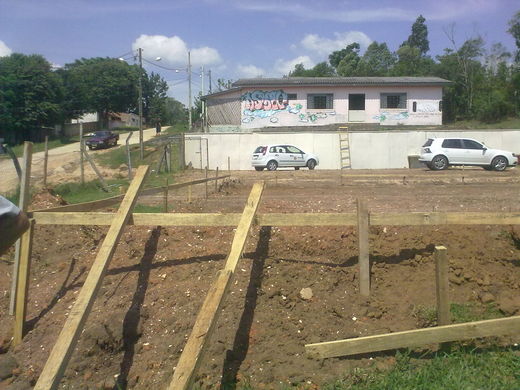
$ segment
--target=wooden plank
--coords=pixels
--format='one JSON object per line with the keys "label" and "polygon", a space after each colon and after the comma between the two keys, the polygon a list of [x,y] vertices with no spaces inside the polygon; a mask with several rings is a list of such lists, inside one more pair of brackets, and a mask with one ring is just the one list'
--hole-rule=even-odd
{"label": "wooden plank", "polygon": [[17,297],[15,311],[15,316],[13,336],[13,343],[15,346],[21,343],[24,335],[24,328],[26,315],[27,299],[29,286],[30,266],[30,261],[32,249],[32,242],[34,231],[34,219],[30,219],[29,229],[21,236],[20,260],[17,285]]}
{"label": "wooden plank", "polygon": [[201,362],[205,344],[211,335],[218,318],[219,313],[223,302],[223,298],[228,290],[233,274],[230,270],[222,270],[208,292],[201,309],[197,317],[190,336],[184,348],[180,359],[175,369],[173,377],[168,389],[172,390],[189,389]]}
{"label": "wooden plank", "polygon": [[519,334],[520,330],[520,316],[513,317],[480,321],[420,329],[372,336],[305,345],[306,352],[309,356],[317,358],[326,358],[360,354],[395,349],[462,340],[485,337],[499,336],[513,334]]}
{"label": "wooden plank", "polygon": [[258,226],[275,226],[279,227],[288,226],[357,226],[357,214],[331,213],[271,213],[269,214],[260,214],[256,217]]}
{"label": "wooden plank", "polygon": [[131,210],[135,204],[138,193],[143,184],[148,170],[148,166],[139,166],[134,179],[131,183],[118,211],[115,216],[88,275],[64,326],[36,384],[35,389],[42,390],[57,389],[88,316],[102,282],[103,277],[116,249],[118,241],[129,218]]}
{"label": "wooden plank", "polygon": [[358,245],[359,255],[358,259],[359,267],[359,278],[360,282],[359,286],[361,295],[367,297],[370,295],[370,270],[369,247],[369,216],[367,206],[365,201],[357,198],[358,226]]}
{"label": "wooden plank", "polygon": [[447,249],[443,246],[436,246],[435,249],[436,275],[436,290],[437,312],[437,325],[448,325],[451,323],[450,316],[449,289],[449,264],[447,256]]}
{"label": "wooden plank", "polygon": [[374,226],[392,226],[435,225],[481,225],[485,224],[494,225],[499,225],[520,224],[520,213],[500,213],[478,212],[451,212],[447,213],[437,212],[426,213],[416,212],[411,213],[393,213],[377,214],[371,213],[370,218],[370,224]]}
{"label": "wooden plank", "polygon": [[[23,165],[20,186],[19,209],[25,212],[28,209],[30,193],[30,182],[32,162],[32,142],[25,141],[24,146]],[[9,313],[10,315],[14,315],[17,297],[18,288],[17,287],[19,266],[20,262],[20,256],[21,244],[20,240],[17,240],[15,246],[15,255],[13,267],[13,278],[11,284],[11,291]]]}
{"label": "wooden plank", "polygon": [[[107,198],[100,200],[75,204],[68,205],[47,209],[34,210],[33,212],[60,212],[65,211],[69,212],[76,211],[90,211],[114,205],[118,203],[123,199],[124,195],[118,195],[113,197]],[[173,184],[168,186],[168,190],[183,188],[191,185],[200,184],[206,180],[209,181],[216,180],[216,178],[209,178],[207,179],[200,179],[188,182]],[[150,195],[164,191],[164,186],[160,187],[155,187],[142,190],[140,194],[143,195]],[[228,175],[217,177],[220,180],[230,177]]]}
{"label": "wooden plank", "polygon": [[220,313],[219,309],[223,301],[225,294],[242,253],[259,204],[264,187],[264,182],[259,182],[254,184],[239,222],[224,269],[221,272],[216,281],[211,288],[199,313],[192,331],[185,347],[178,362],[171,382],[168,388],[170,390],[187,390],[191,388],[191,383],[199,365],[206,346],[211,336],[214,325],[216,322]]}

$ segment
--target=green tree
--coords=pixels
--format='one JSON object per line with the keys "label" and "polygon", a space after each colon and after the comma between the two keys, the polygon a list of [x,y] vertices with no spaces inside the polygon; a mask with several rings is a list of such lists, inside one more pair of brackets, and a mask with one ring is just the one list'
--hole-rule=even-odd
{"label": "green tree", "polygon": [[405,42],[400,46],[407,46],[419,49],[420,55],[424,57],[429,50],[428,30],[425,22],[425,18],[420,14],[412,26],[412,30],[411,34]]}
{"label": "green tree", "polygon": [[26,55],[15,53],[6,57],[0,57],[0,137],[5,138],[7,142],[14,144],[31,138],[31,132],[43,126],[51,126],[58,122],[62,115],[61,103],[63,95],[63,87],[60,79],[51,69],[50,63],[40,55]]}
{"label": "green tree", "polygon": [[515,40],[515,45],[516,43],[517,50],[515,58],[517,63],[520,63],[520,11],[518,11],[509,22],[509,28],[507,31],[512,35]]}
{"label": "green tree", "polygon": [[173,125],[180,123],[187,123],[188,119],[188,112],[186,108],[182,103],[171,97],[166,97],[163,103],[164,107],[163,117],[162,117],[164,124]]}
{"label": "green tree", "polygon": [[223,78],[218,78],[217,81],[217,87],[216,85],[217,92],[221,92],[232,88],[232,84],[235,82],[233,80],[227,79],[227,80]]}
{"label": "green tree", "polygon": [[402,45],[397,51],[397,61],[394,66],[392,72],[393,76],[427,76],[433,74],[434,62],[430,57],[423,57],[419,48],[406,45]]}
{"label": "green tree", "polygon": [[136,112],[138,96],[138,81],[140,69],[137,65],[130,65],[123,61],[111,58],[98,58],[76,60],[74,63],[65,65],[62,73],[66,91],[66,107],[69,115],[80,115],[86,112],[98,112],[102,118],[103,126],[107,126],[109,112]]}
{"label": "green tree", "polygon": [[164,122],[165,112],[165,106],[166,94],[168,90],[168,86],[165,80],[158,74],[152,72],[150,75],[144,73],[142,77],[143,93],[143,115],[147,120],[148,123],[155,124],[157,121]]}
{"label": "green tree", "polygon": [[329,63],[333,68],[337,69],[341,61],[347,56],[351,58],[359,58],[360,44],[355,42],[350,44],[343,49],[336,51],[332,52],[329,56]]}
{"label": "green tree", "polygon": [[305,69],[303,64],[296,64],[294,70],[289,72],[289,77],[331,77],[335,76],[335,72],[333,68],[326,62],[321,62],[316,65],[310,69]]}
{"label": "green tree", "polygon": [[389,75],[396,61],[395,55],[390,52],[386,43],[377,44],[379,43],[375,41],[368,46],[358,65],[358,74],[361,76],[385,76]]}

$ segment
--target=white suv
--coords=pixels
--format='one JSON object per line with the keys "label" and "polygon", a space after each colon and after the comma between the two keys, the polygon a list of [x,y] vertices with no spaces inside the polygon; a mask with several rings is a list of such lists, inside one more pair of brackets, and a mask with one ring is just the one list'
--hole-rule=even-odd
{"label": "white suv", "polygon": [[496,149],[487,148],[484,144],[472,139],[458,138],[435,138],[433,139],[428,139],[422,147],[419,161],[424,162],[431,170],[442,170],[446,169],[451,165],[468,165],[481,166],[487,170],[503,171],[509,166],[514,166],[518,164],[518,158],[514,153]]}
{"label": "white suv", "polygon": [[293,167],[297,170],[301,167],[306,167],[312,171],[319,163],[319,159],[314,154],[306,153],[292,145],[285,145],[276,145],[258,146],[253,153],[252,158],[252,165],[257,171],[261,171],[266,168],[271,171],[275,170],[279,167]]}

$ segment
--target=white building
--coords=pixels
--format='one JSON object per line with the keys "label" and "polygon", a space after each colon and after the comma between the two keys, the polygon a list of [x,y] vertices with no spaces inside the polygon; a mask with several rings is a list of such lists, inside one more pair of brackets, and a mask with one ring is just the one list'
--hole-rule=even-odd
{"label": "white building", "polygon": [[362,123],[386,125],[442,125],[442,106],[443,86],[449,85],[450,81],[435,77],[290,77],[288,78],[267,78],[241,79],[235,82],[232,89],[205,96],[206,106],[206,123],[210,132],[246,132],[261,128],[338,125],[353,123]]}

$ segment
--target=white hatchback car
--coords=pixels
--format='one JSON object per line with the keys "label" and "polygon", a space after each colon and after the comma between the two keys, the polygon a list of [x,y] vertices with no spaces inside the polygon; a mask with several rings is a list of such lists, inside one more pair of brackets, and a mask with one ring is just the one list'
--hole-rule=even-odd
{"label": "white hatchback car", "polygon": [[266,168],[271,171],[275,170],[279,167],[293,167],[297,170],[301,167],[306,167],[312,171],[319,163],[319,159],[314,154],[306,153],[292,145],[282,145],[276,145],[258,146],[253,153],[252,158],[252,165],[257,171],[261,171]]}
{"label": "white hatchback car", "polygon": [[434,138],[428,139],[422,147],[419,161],[424,162],[431,170],[442,170],[446,169],[451,165],[466,165],[481,166],[487,170],[503,171],[508,167],[518,165],[518,158],[513,152],[487,148],[484,144],[472,139],[460,138]]}

